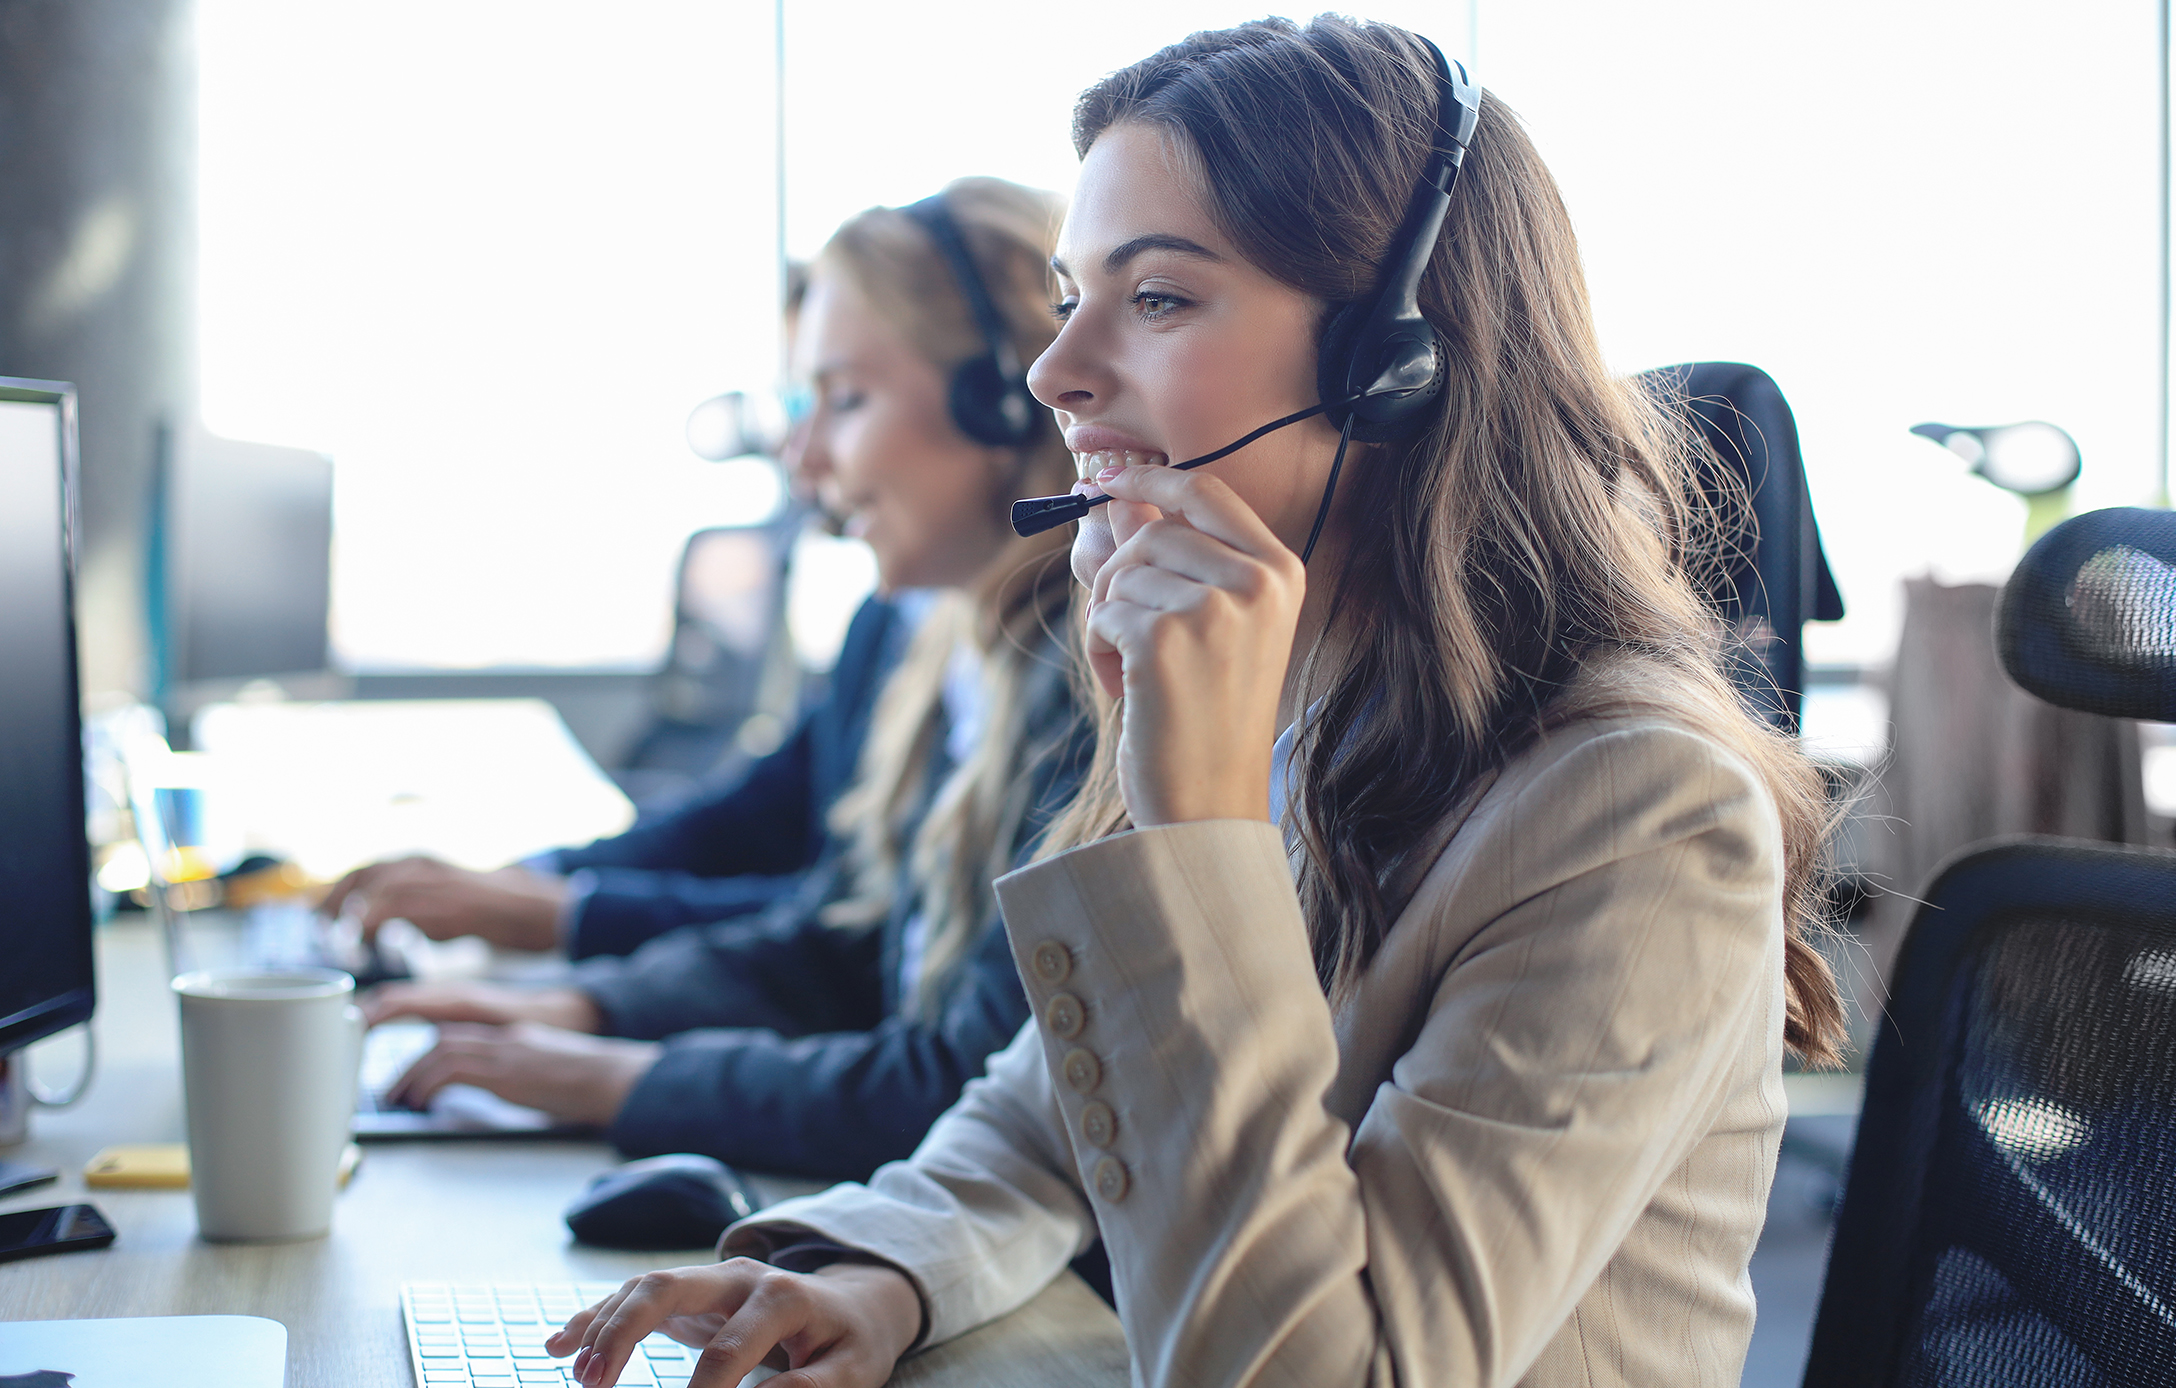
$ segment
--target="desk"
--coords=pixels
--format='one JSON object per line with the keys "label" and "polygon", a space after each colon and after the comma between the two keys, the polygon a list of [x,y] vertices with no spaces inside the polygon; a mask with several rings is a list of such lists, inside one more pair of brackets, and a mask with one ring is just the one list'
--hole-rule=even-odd
{"label": "desk", "polygon": [[[441,1142],[373,1145],[336,1207],[332,1232],[324,1239],[284,1245],[213,1245],[199,1241],[188,1191],[84,1191],[80,1171],[96,1150],[115,1142],[179,1141],[184,1134],[176,1013],[156,932],[148,924],[126,920],[101,928],[99,943],[98,1077],[77,1108],[34,1114],[31,1140],[3,1154],[63,1171],[61,1183],[0,1200],[0,1211],[91,1199],[120,1233],[113,1249],[0,1264],[0,1320],[224,1313],[267,1316],[288,1326],[290,1388],[403,1387],[413,1382],[398,1305],[401,1281],[514,1282],[621,1279],[655,1267],[709,1260],[709,1250],[631,1255],[572,1244],[557,1213],[590,1176],[615,1160],[609,1148],[594,1142]],[[1113,1388],[1128,1381],[1125,1351],[1117,1320],[1086,1285],[1068,1273],[1015,1315],[902,1364],[893,1384],[999,1388]],[[757,1183],[773,1199],[809,1186],[775,1179]]]}
{"label": "desk", "polygon": [[245,848],[291,859],[314,876],[330,879],[365,861],[427,851],[459,866],[487,870],[552,847],[619,833],[633,823],[634,808],[581,748],[551,705],[535,698],[213,704],[196,714],[191,737],[214,766],[214,812],[238,834]]}

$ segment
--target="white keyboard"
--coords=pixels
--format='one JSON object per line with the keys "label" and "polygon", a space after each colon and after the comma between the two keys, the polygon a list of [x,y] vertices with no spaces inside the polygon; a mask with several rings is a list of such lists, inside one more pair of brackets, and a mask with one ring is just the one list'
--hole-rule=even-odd
{"label": "white keyboard", "polygon": [[[419,1282],[402,1284],[401,1301],[417,1383],[423,1388],[558,1388],[576,1383],[571,1374],[572,1358],[554,1359],[543,1348],[543,1340],[577,1312],[617,1290],[619,1283],[561,1283],[469,1285]],[[658,1333],[648,1337],[617,1380],[625,1388],[685,1388],[699,1352]],[[771,1377],[771,1371],[759,1370],[742,1381],[747,1385]]]}

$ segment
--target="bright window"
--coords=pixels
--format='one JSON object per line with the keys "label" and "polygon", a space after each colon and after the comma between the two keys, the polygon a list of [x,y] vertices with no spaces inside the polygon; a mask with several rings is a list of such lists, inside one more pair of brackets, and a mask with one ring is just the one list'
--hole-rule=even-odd
{"label": "bright window", "polygon": [[513,0],[204,0],[200,8],[203,393],[207,425],[223,435],[321,448],[336,458],[335,645],[349,666],[650,666],[665,649],[673,568],[684,536],[699,526],[758,518],[776,501],[768,471],[701,463],[682,439],[688,408],[726,386],[770,383],[776,368],[769,14],[695,0],[656,0],[606,7]]}
{"label": "bright window", "polygon": [[1965,474],[1962,461],[1906,431],[1922,421],[1975,425],[2047,418],[2075,435],[2084,460],[2080,507],[2141,503],[2151,492],[2157,421],[2154,7],[2147,5],[2052,6],[2009,0],[1848,0],[1822,5],[1759,5],[1736,0],[1558,0],[1482,3],[1481,72],[1525,116],[1561,183],[1579,228],[1607,354],[1623,370],[1697,359],[1748,360],[1776,377],[1797,413],[1816,510],[1852,616],[1807,630],[1812,659],[1886,664],[1897,638],[1902,577],[2000,578],[2018,553],[2024,505]]}
{"label": "bright window", "polygon": [[[772,496],[757,474],[694,461],[679,432],[689,404],[719,388],[767,388],[775,374],[772,7],[650,0],[609,8],[500,0],[201,1],[204,386],[208,422],[221,433],[330,450],[338,463],[337,643],[359,665],[643,665],[662,653],[672,560],[689,529],[761,512]],[[2154,67],[2152,7],[1855,0],[1809,8],[1718,0],[1480,0],[1480,9],[1401,0],[1364,9],[1429,33],[1458,57],[1478,38],[1477,75],[1525,117],[1561,182],[1581,235],[1606,351],[1621,370],[1695,359],[1746,359],[1772,372],[1796,406],[1819,516],[1853,617],[1808,635],[1815,659],[1882,663],[1894,642],[1904,575],[1999,576],[2016,552],[2023,510],[1906,428],[2049,418],[2075,434],[2085,457],[2082,506],[2144,500],[2154,455]],[[1071,178],[1068,111],[1082,86],[1168,41],[1260,12],[1247,4],[1129,1],[1079,8],[972,3],[930,7],[786,0],[787,247],[804,257],[855,210],[909,201],[969,172],[1064,188]]]}

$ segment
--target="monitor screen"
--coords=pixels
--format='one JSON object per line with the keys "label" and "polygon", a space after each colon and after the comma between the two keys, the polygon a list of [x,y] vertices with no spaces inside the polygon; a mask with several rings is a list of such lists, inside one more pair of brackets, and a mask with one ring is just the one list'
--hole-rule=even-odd
{"label": "monitor screen", "polygon": [[70,525],[75,423],[72,392],[65,386],[0,379],[0,653],[0,844],[0,1053],[14,1049],[90,1017],[93,1001],[92,918],[72,590]]}

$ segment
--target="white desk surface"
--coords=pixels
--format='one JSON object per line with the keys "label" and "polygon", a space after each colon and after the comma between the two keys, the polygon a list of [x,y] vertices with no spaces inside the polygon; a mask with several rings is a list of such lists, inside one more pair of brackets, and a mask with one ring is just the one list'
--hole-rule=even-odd
{"label": "white desk surface", "polygon": [[[368,1145],[360,1170],[337,1202],[332,1232],[327,1238],[284,1245],[213,1245],[198,1240],[188,1191],[84,1190],[81,1168],[98,1149],[114,1143],[176,1141],[184,1137],[176,1018],[156,932],[138,919],[104,926],[99,941],[98,1075],[88,1096],[71,1110],[34,1112],[30,1139],[0,1155],[62,1170],[61,1182],[0,1199],[0,1211],[90,1200],[119,1231],[113,1248],[0,1264],[0,1320],[246,1313],[277,1319],[289,1328],[289,1388],[367,1385],[401,1388],[413,1382],[397,1299],[401,1281],[512,1282],[618,1280],[654,1267],[709,1260],[709,1250],[631,1255],[573,1244],[558,1214],[589,1177],[616,1159],[598,1142],[430,1142]],[[1070,1273],[1017,1313],[902,1364],[894,1384],[984,1388],[1112,1388],[1128,1379],[1123,1337],[1114,1315]],[[775,1180],[759,1183],[777,1197],[807,1185]],[[60,1042],[43,1065],[61,1070]]]}
{"label": "white desk surface", "polygon": [[365,861],[426,851],[462,866],[487,870],[550,848],[620,832],[634,820],[633,806],[576,742],[553,707],[538,699],[442,699],[212,704],[196,714],[191,735],[212,770],[209,814],[246,848],[292,859],[312,874],[330,879]]}

